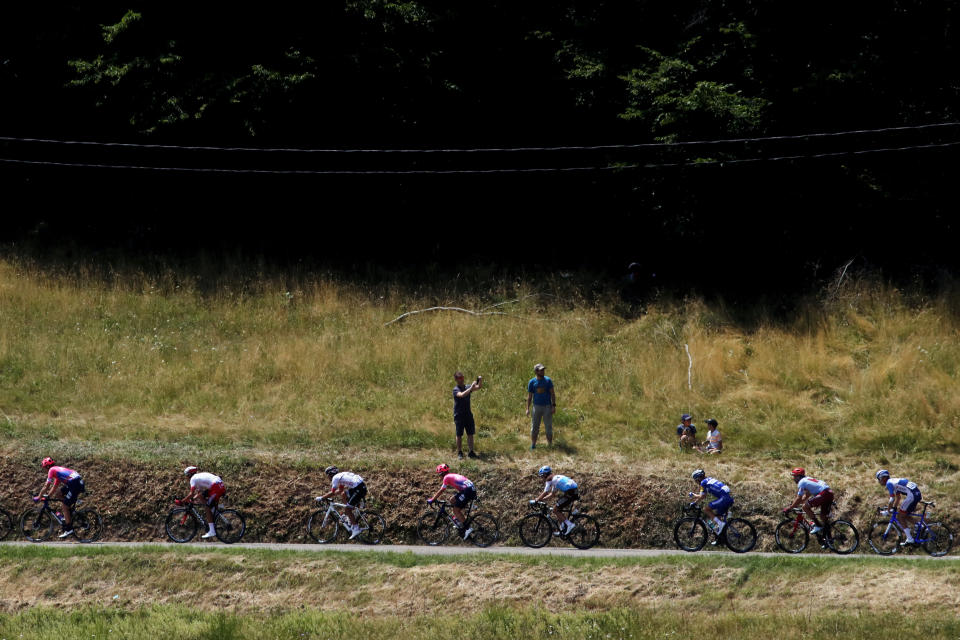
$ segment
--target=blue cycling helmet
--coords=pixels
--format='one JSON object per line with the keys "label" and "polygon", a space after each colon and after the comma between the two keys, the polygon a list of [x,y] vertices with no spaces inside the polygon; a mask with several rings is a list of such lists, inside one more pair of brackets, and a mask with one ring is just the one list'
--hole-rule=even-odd
{"label": "blue cycling helmet", "polygon": [[693,479],[698,481],[703,479],[705,476],[705,471],[702,469],[697,469],[690,475]]}
{"label": "blue cycling helmet", "polygon": [[882,469],[876,472],[875,476],[878,482],[883,482],[883,478],[889,478],[890,474],[888,470]]}
{"label": "blue cycling helmet", "polygon": [[540,477],[544,477],[548,476],[552,474],[552,470],[550,466],[545,465],[540,468],[537,473]]}

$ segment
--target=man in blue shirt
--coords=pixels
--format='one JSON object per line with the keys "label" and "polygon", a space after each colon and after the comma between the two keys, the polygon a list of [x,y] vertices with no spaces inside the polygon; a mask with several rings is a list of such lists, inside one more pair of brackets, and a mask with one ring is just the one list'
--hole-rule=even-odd
{"label": "man in blue shirt", "polygon": [[531,416],[531,402],[533,407],[531,430],[531,449],[535,449],[538,437],[541,420],[545,429],[548,446],[552,444],[552,417],[556,410],[556,401],[553,382],[549,377],[545,376],[545,365],[537,363],[534,368],[535,377],[528,382],[527,388],[528,394],[526,406],[526,415]]}
{"label": "man in blue shirt", "polygon": [[681,451],[686,447],[691,448],[696,447],[696,428],[692,423],[692,415],[684,413],[681,417],[681,422],[677,427],[678,444]]}

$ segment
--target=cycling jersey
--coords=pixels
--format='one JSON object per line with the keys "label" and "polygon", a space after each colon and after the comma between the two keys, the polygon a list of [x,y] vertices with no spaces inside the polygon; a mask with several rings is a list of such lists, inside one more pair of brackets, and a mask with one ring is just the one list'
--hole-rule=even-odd
{"label": "cycling jersey", "polygon": [[916,509],[922,497],[918,487],[915,483],[905,478],[889,478],[886,484],[886,488],[892,498],[898,493],[905,495],[898,508],[902,511],[906,512],[910,512]]}
{"label": "cycling jersey", "polygon": [[340,488],[351,489],[355,488],[359,485],[364,483],[364,479],[357,474],[344,471],[333,476],[332,481],[332,488],[336,489]]}
{"label": "cycling jersey", "polygon": [[206,491],[215,485],[222,485],[223,483],[221,478],[213,474],[206,472],[200,472],[193,475],[190,480],[190,485],[191,489],[198,489]]}
{"label": "cycling jersey", "polygon": [[729,486],[720,480],[711,477],[707,477],[700,481],[700,486],[716,498],[731,496],[731,492]]}
{"label": "cycling jersey", "polygon": [[830,487],[824,482],[812,477],[803,477],[798,483],[798,491],[797,495],[801,496],[805,490],[814,496],[822,492],[830,489]]}
{"label": "cycling jersey", "polygon": [[77,472],[64,467],[57,466],[53,466],[49,469],[47,481],[53,481],[55,487],[59,483],[66,483],[80,478],[80,474]]}
{"label": "cycling jersey", "polygon": [[458,474],[450,473],[445,475],[442,481],[442,485],[445,487],[450,487],[455,488],[459,493],[469,489],[474,489],[474,484],[466,477]]}
{"label": "cycling jersey", "polygon": [[565,493],[569,491],[576,491],[578,487],[577,483],[570,478],[556,473],[545,485],[544,492],[550,492],[559,491]]}

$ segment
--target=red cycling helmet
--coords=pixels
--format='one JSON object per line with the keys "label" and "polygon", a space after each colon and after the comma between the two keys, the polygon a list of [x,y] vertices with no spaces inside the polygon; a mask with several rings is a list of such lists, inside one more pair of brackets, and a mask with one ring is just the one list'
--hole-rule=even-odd
{"label": "red cycling helmet", "polygon": [[791,473],[794,480],[797,481],[806,475],[805,469],[801,467],[798,467],[793,469]]}
{"label": "red cycling helmet", "polygon": [[444,474],[448,472],[449,472],[449,467],[446,463],[442,463],[436,467],[436,473],[439,474]]}
{"label": "red cycling helmet", "polygon": [[49,457],[45,457],[42,461],[41,465],[43,469],[44,468],[50,467],[55,465],[56,463],[53,459]]}

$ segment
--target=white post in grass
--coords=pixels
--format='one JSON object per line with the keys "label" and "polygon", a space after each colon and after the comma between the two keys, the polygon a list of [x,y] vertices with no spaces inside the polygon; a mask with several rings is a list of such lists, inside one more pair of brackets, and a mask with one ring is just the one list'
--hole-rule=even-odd
{"label": "white post in grass", "polygon": [[689,363],[688,368],[688,390],[692,390],[692,356],[691,356],[688,344],[684,344]]}

